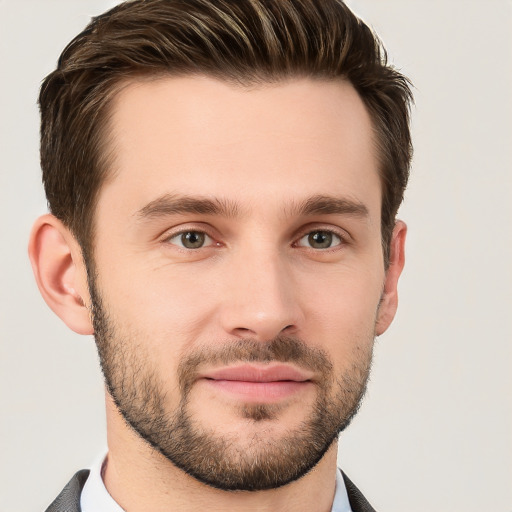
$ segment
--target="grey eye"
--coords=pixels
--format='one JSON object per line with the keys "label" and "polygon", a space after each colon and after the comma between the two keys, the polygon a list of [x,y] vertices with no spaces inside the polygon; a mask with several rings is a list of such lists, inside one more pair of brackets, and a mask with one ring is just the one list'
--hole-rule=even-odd
{"label": "grey eye", "polygon": [[305,247],[309,247],[315,249],[327,249],[341,244],[342,242],[341,238],[336,234],[331,231],[321,230],[313,231],[307,234],[300,239],[298,245]]}
{"label": "grey eye", "polygon": [[198,249],[211,244],[212,240],[206,233],[198,231],[189,231],[185,232],[179,233],[168,240],[174,244],[187,249]]}

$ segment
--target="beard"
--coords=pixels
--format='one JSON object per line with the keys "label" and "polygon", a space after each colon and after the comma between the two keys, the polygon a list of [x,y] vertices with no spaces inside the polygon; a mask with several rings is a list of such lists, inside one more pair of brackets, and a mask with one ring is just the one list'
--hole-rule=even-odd
{"label": "beard", "polygon": [[[343,375],[335,375],[332,364],[326,352],[297,338],[280,336],[266,343],[250,339],[240,339],[197,349],[183,357],[179,363],[177,375],[180,403],[171,411],[167,404],[168,388],[159,375],[143,341],[132,336],[121,334],[117,324],[110,317],[93,280],[89,282],[95,338],[107,390],[128,426],[170,462],[197,480],[212,487],[228,491],[256,491],[276,488],[297,480],[314,468],[357,412],[365,392],[371,366],[373,334],[361,340],[348,369]],[[202,425],[200,420],[194,418],[189,398],[201,366],[227,365],[248,362],[267,364],[274,361],[293,363],[305,370],[313,370],[317,376],[315,401],[309,412],[297,426],[286,431],[285,435],[272,435],[270,425],[279,423],[279,415],[284,406],[278,403],[248,404],[240,405],[236,412],[253,426],[259,423],[262,429],[251,428],[245,439],[239,434],[230,434]]]}

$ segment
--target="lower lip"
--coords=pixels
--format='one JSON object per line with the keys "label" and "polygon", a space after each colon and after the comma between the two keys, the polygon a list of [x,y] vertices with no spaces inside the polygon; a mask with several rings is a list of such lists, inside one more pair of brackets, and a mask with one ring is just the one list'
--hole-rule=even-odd
{"label": "lower lip", "polygon": [[276,401],[293,396],[309,387],[312,383],[308,381],[301,382],[295,381],[252,382],[248,381],[223,380],[203,379],[208,385],[220,391],[235,395],[248,401],[259,402],[269,402]]}

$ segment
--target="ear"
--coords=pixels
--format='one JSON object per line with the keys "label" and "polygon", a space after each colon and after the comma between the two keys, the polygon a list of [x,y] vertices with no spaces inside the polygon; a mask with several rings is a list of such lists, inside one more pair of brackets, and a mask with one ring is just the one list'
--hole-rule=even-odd
{"label": "ear", "polygon": [[398,296],[397,289],[398,281],[405,264],[405,243],[407,228],[406,224],[401,221],[397,221],[394,228],[390,245],[390,259],[388,268],[386,272],[384,287],[377,316],[376,329],[376,335],[378,336],[382,334],[387,330],[395,315],[398,304]]}
{"label": "ear", "polygon": [[48,305],[72,330],[80,334],[93,334],[92,321],[89,308],[90,300],[88,290],[86,270],[79,245],[74,237],[61,221],[52,215],[48,214],[37,219],[31,231],[28,252],[36,281],[41,294]]}

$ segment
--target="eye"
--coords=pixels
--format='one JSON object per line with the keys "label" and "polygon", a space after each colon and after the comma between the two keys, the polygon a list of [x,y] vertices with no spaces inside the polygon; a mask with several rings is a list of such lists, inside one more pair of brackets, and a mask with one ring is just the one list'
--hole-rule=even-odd
{"label": "eye", "polygon": [[315,249],[328,249],[336,246],[341,245],[342,241],[341,237],[335,233],[331,231],[323,230],[317,230],[309,233],[300,238],[297,245],[304,247],[309,247]]}
{"label": "eye", "polygon": [[212,245],[213,241],[206,233],[199,231],[191,231],[193,230],[179,233],[169,238],[168,242],[183,248],[188,249],[199,249],[206,246]]}

